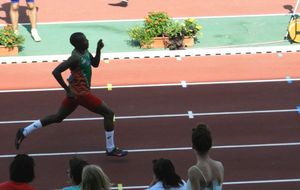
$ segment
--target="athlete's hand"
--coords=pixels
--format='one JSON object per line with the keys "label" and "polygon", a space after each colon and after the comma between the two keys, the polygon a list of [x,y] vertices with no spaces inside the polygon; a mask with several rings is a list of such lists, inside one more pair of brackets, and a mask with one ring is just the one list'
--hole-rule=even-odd
{"label": "athlete's hand", "polygon": [[72,98],[70,99],[75,99],[76,96],[75,95],[69,88],[66,92],[67,92],[67,97]]}
{"label": "athlete's hand", "polygon": [[97,48],[102,49],[104,47],[104,43],[103,43],[102,39],[100,39],[97,44]]}

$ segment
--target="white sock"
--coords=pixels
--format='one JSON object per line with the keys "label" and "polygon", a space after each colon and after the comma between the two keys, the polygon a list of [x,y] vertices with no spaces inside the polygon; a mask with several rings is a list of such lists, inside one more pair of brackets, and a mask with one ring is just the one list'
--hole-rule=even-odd
{"label": "white sock", "polygon": [[112,151],[115,147],[114,142],[114,131],[105,131],[106,141],[106,148],[108,152]]}
{"label": "white sock", "polygon": [[33,132],[33,131],[42,127],[42,125],[40,121],[41,120],[38,120],[34,122],[28,126],[24,128],[23,135],[26,136],[27,136]]}

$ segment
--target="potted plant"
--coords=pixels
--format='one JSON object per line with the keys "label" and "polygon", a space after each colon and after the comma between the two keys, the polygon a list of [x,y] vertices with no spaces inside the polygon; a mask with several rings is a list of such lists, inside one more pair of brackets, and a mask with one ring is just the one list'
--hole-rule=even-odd
{"label": "potted plant", "polygon": [[22,45],[24,41],[24,37],[20,35],[15,34],[12,25],[6,25],[8,26],[4,26],[3,29],[0,29],[0,56],[18,55],[18,47]]}
{"label": "potted plant", "polygon": [[194,39],[203,27],[199,24],[198,24],[196,20],[191,18],[186,19],[182,22],[176,21],[172,19],[164,12],[150,12],[145,19],[143,26],[135,26],[128,31],[128,33],[132,40],[136,42],[143,48],[162,48],[179,49],[183,49],[183,47],[191,47],[194,43]]}
{"label": "potted plant", "polygon": [[137,41],[143,49],[144,48],[151,48],[156,47],[161,48],[165,47],[164,42],[164,41],[168,39],[164,36],[166,28],[170,25],[171,21],[171,18],[164,12],[150,12],[145,18],[143,26],[135,26],[128,31],[128,33],[132,40]]}

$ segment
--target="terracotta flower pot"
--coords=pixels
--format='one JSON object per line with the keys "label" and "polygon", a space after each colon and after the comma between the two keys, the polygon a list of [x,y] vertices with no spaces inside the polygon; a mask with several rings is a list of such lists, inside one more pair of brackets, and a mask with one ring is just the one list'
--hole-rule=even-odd
{"label": "terracotta flower pot", "polygon": [[6,47],[2,45],[0,45],[0,56],[10,56],[17,55],[18,53],[18,48],[19,47],[15,46],[11,48]]}
{"label": "terracotta flower pot", "polygon": [[[148,45],[143,44],[141,47],[142,48],[166,48],[167,45],[169,40],[168,37],[156,37],[154,38],[152,43]],[[183,43],[184,47],[193,47],[194,45],[194,38],[192,37],[187,36],[185,37],[184,38]]]}
{"label": "terracotta flower pot", "polygon": [[167,40],[168,42],[168,37],[156,37],[154,38],[152,43],[148,45],[144,44],[142,44],[141,48],[165,48],[166,44]]}
{"label": "terracotta flower pot", "polygon": [[184,47],[193,47],[194,45],[194,37],[185,36],[183,40],[183,43]]}

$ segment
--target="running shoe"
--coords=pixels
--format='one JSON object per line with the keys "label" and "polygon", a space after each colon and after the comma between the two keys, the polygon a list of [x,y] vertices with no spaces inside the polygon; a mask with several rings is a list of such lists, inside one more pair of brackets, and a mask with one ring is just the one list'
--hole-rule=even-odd
{"label": "running shoe", "polygon": [[23,133],[24,129],[23,128],[19,128],[21,129],[18,129],[15,140],[15,148],[18,150],[22,141],[26,138],[25,137]]}
{"label": "running shoe", "polygon": [[110,152],[106,150],[106,155],[109,156],[123,157],[127,155],[128,153],[128,151],[122,150],[117,147],[116,147],[111,151]]}
{"label": "running shoe", "polygon": [[37,31],[37,29],[33,28],[35,29],[31,29],[31,35],[34,40],[34,41],[39,42],[41,41],[41,39]]}

